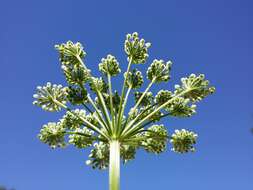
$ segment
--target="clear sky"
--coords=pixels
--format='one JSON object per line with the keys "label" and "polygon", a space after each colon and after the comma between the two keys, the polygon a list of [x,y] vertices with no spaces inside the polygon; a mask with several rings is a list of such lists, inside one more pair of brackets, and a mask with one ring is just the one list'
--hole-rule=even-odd
{"label": "clear sky", "polygon": [[[148,64],[137,67],[144,71],[154,58],[169,60],[173,60],[172,80],[168,83],[154,87],[154,91],[163,88],[172,89],[175,83],[179,82],[180,78],[191,73],[204,73],[217,90],[215,94],[209,97],[198,105],[198,114],[190,118],[180,119],[167,119],[163,121],[171,133],[176,128],[183,128],[195,130],[199,135],[196,154],[177,155],[169,150],[159,156],[152,155],[142,151],[138,152],[136,159],[122,168],[122,190],[135,189],[143,189],[147,190],[160,189],[225,190],[253,190],[253,135],[249,132],[253,124],[252,82],[253,60],[253,28],[252,24],[253,14],[253,4],[251,0],[158,0],[154,1],[144,0],[119,1],[49,0],[40,1],[24,0],[20,1],[9,0],[0,2],[0,66],[1,71],[0,78],[0,184],[20,190],[67,190],[71,189],[80,190],[90,189],[95,190],[107,189],[108,177],[107,171],[95,171],[84,165],[88,154],[87,150],[81,151],[71,147],[61,150],[52,150],[47,146],[39,141],[36,136],[43,124],[52,121],[57,121],[63,113],[47,113],[32,105],[32,96],[37,85],[42,85],[48,81],[65,84],[58,60],[57,53],[54,49],[54,44],[64,42],[68,40],[79,41],[83,43],[87,52],[86,64],[97,74],[97,67],[101,58],[109,53],[115,55],[121,63],[121,69],[126,69],[127,63],[123,48],[125,34],[136,31],[148,41],[152,42]],[[115,81],[114,85],[117,89],[121,83]]]}

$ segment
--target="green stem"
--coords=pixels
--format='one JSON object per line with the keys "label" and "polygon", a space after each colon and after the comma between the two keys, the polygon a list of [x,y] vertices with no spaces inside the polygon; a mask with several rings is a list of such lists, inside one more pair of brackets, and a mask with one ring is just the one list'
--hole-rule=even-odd
{"label": "green stem", "polygon": [[[123,105],[122,104],[122,108],[119,118],[121,122],[123,115],[125,111],[125,107],[128,99],[128,97],[132,88],[132,86],[129,86],[129,87],[126,94]],[[119,124],[116,129],[116,134],[119,135],[119,134],[122,130],[121,124],[119,121],[120,126]]]}
{"label": "green stem", "polygon": [[176,95],[172,98],[163,104],[161,105],[145,117],[135,125],[133,126],[132,124],[129,128],[129,130],[127,130],[124,134],[124,136],[126,136],[133,131],[134,131],[138,130],[142,128],[142,123],[146,121],[151,117],[157,112],[159,111],[175,100],[177,98],[181,96],[182,96],[190,91],[191,90],[186,90]]}
{"label": "green stem", "polygon": [[112,124],[108,111],[106,106],[105,103],[104,99],[100,91],[97,91],[97,93],[98,99],[101,105],[102,109],[102,111],[106,119],[108,125],[112,130]]}
{"label": "green stem", "polygon": [[114,131],[115,125],[115,117],[113,107],[113,99],[112,88],[111,79],[111,75],[109,74],[107,75],[109,88],[110,103],[110,109],[112,120],[112,127]]}
{"label": "green stem", "polygon": [[145,96],[148,91],[154,83],[155,81],[155,77],[149,84],[146,89],[142,94],[141,96],[135,105],[133,109],[134,110],[136,110],[139,105],[140,104],[142,100]]}
{"label": "green stem", "polygon": [[117,127],[118,127],[121,125],[120,121],[121,123],[120,115],[121,117],[122,108],[123,100],[125,95],[125,91],[126,83],[128,76],[132,63],[132,59],[130,56],[130,58],[127,69],[126,73],[126,77],[125,75],[123,85],[122,87],[121,96],[118,115]]}
{"label": "green stem", "polygon": [[95,104],[90,96],[91,95],[87,95],[88,100],[91,104],[95,110],[99,118],[96,118],[96,119],[99,123],[109,134],[111,133],[110,128],[104,121],[103,117],[100,112],[96,105]]}
{"label": "green stem", "polygon": [[[154,83],[156,79],[155,77],[149,84],[139,99],[133,108],[133,114],[134,112],[137,108],[141,102],[142,100],[145,96],[148,91]],[[128,124],[127,125],[123,130],[122,133],[123,133],[129,129],[134,123],[137,119],[137,117]]]}
{"label": "green stem", "polygon": [[74,112],[72,112],[72,110],[64,104],[63,104],[57,100],[54,99],[53,101],[58,105],[67,110],[68,112],[69,110],[69,113],[76,117],[77,117],[83,121],[87,128],[88,128],[96,132],[104,137],[109,140],[109,137],[102,131],[96,126],[92,124],[84,118],[80,116]]}
{"label": "green stem", "polygon": [[119,190],[120,188],[120,145],[119,141],[115,140],[114,140],[110,142],[110,152],[109,169],[109,189],[112,190]]}

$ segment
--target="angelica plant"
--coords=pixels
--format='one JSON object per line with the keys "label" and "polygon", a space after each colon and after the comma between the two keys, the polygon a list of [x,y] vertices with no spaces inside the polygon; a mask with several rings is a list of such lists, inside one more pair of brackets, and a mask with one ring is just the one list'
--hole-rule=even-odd
{"label": "angelica plant", "polygon": [[[80,42],[74,43],[70,41],[55,46],[58,52],[62,70],[67,82],[66,86],[48,83],[43,86],[38,86],[36,94],[32,97],[36,98],[33,103],[46,111],[55,112],[64,110],[65,114],[56,122],[50,122],[42,126],[38,137],[42,142],[47,144],[52,148],[64,147],[70,145],[72,145],[79,149],[90,148],[89,159],[85,162],[94,169],[105,169],[109,168],[109,190],[119,190],[120,186],[120,159],[124,164],[134,159],[137,150],[142,148],[149,153],[159,154],[165,151],[168,143],[171,143],[171,150],[177,153],[181,153],[194,152],[197,138],[197,134],[184,129],[169,133],[163,124],[156,124],[159,120],[169,117],[189,117],[196,113],[196,103],[215,91],[214,87],[210,87],[208,82],[203,74],[196,75],[192,74],[182,79],[180,84],[175,85],[175,89],[171,91],[162,89],[156,94],[152,93],[151,89],[155,84],[159,89],[159,84],[168,82],[171,77],[171,72],[172,62],[160,59],[156,59],[152,61],[146,72],[146,77],[149,81],[147,87],[142,90],[144,79],[142,72],[133,67],[137,64],[142,64],[146,63],[148,56],[148,51],[151,45],[138,37],[140,36],[136,33],[126,35],[124,47],[128,62],[127,70],[123,74],[123,79],[122,90],[119,92],[112,88],[112,78],[120,74],[121,70],[118,61],[115,56],[111,55],[104,57],[98,65],[99,71],[102,73],[100,77],[94,76],[85,61],[86,52]],[[132,92],[135,103],[129,111],[125,109]]]}

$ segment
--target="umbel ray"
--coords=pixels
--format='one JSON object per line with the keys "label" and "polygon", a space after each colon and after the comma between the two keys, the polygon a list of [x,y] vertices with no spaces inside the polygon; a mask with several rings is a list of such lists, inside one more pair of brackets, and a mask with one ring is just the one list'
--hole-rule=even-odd
{"label": "umbel ray", "polygon": [[[167,117],[189,117],[196,113],[196,104],[204,98],[215,91],[215,88],[209,86],[209,82],[203,74],[196,75],[191,73],[188,77],[181,78],[181,84],[175,85],[174,90],[161,89],[155,96],[150,89],[155,85],[158,89],[161,83],[169,82],[172,62],[159,59],[153,60],[147,69],[145,78],[142,72],[133,67],[137,64],[145,64],[148,57],[148,51],[151,45],[143,39],[140,39],[138,33],[126,34],[124,48],[128,63],[127,69],[123,74],[122,90],[119,92],[113,89],[112,84],[112,78],[121,73],[118,60],[113,55],[107,55],[98,65],[101,77],[94,76],[85,61],[86,53],[79,42],[75,43],[70,41],[55,46],[59,53],[60,64],[68,85],[65,86],[48,83],[44,86],[38,86],[33,104],[38,106],[47,111],[54,112],[64,110],[65,114],[56,122],[50,122],[42,126],[38,137],[44,143],[48,144],[51,148],[64,147],[68,145],[72,145],[80,149],[90,148],[89,159],[85,162],[93,168],[104,169],[109,168],[109,190],[119,190],[120,186],[120,161],[122,160],[124,164],[134,159],[137,150],[142,148],[150,153],[159,154],[165,151],[168,143],[171,143],[171,150],[177,153],[195,152],[194,144],[196,143],[197,135],[193,132],[184,129],[180,130],[175,130],[174,134],[167,133],[167,128],[162,124],[155,123]],[[132,94],[136,102],[130,110],[125,109],[131,94]],[[144,78],[149,80],[149,84],[141,91]]]}

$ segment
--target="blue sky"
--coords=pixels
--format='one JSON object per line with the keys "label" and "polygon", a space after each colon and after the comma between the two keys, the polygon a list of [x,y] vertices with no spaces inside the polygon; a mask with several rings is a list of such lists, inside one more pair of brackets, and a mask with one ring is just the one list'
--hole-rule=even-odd
{"label": "blue sky", "polygon": [[[163,121],[171,133],[176,128],[183,128],[195,130],[199,135],[196,154],[179,155],[169,151],[159,156],[148,154],[143,151],[139,151],[136,159],[121,169],[121,178],[122,190],[133,189],[168,189],[221,190],[225,189],[236,190],[240,189],[247,190],[253,189],[253,136],[250,132],[253,122],[252,84],[253,40],[252,12],[253,4],[251,0],[199,0],[113,1],[88,1],[74,0],[70,1],[58,0],[31,1],[26,0],[20,1],[9,0],[0,2],[0,21],[1,25],[0,34],[0,63],[1,67],[0,82],[0,98],[1,102],[0,117],[0,184],[20,190],[91,189],[96,190],[107,189],[107,172],[94,171],[84,164],[89,151],[80,151],[71,147],[61,150],[52,150],[38,140],[36,136],[42,125],[50,121],[57,121],[63,113],[47,113],[32,105],[32,95],[37,85],[41,85],[49,81],[66,84],[60,69],[56,52],[52,45],[68,40],[79,41],[83,43],[87,53],[86,63],[97,74],[97,66],[101,58],[109,53],[115,55],[121,63],[121,69],[126,69],[127,64],[123,49],[123,43],[126,33],[137,31],[142,36],[153,44],[150,53],[150,58],[146,65],[138,66],[143,72],[154,58],[173,60],[172,80],[168,83],[154,87],[154,91],[163,88],[172,89],[175,83],[179,82],[180,78],[191,73],[205,73],[207,77],[216,88],[216,93],[199,104],[198,109],[198,114],[191,118],[181,119],[167,119]],[[114,83],[115,88],[119,88],[119,83]]]}

